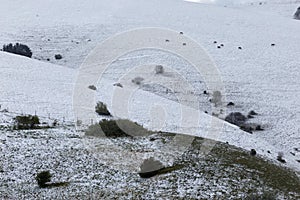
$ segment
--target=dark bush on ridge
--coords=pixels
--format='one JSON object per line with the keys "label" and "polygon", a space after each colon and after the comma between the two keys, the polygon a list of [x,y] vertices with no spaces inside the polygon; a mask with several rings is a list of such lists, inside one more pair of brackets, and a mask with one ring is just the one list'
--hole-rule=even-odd
{"label": "dark bush on ridge", "polygon": [[111,114],[107,108],[106,104],[103,104],[105,103],[99,101],[95,107],[95,112],[99,114],[99,115],[103,115],[110,116]]}
{"label": "dark bush on ridge", "polygon": [[246,116],[245,116],[239,112],[232,112],[234,113],[230,113],[225,119],[225,121],[227,121],[228,122],[236,125],[239,126],[243,125],[246,121],[247,120]]}
{"label": "dark bush on ridge", "polygon": [[25,56],[30,58],[32,57],[32,53],[30,49],[27,45],[17,43],[14,45],[10,43],[10,44],[7,45],[3,45],[3,51],[16,54],[18,55]]}

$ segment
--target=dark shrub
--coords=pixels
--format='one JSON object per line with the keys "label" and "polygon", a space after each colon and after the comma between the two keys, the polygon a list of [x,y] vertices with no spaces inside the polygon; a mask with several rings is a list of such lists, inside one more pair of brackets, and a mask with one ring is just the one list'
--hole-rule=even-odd
{"label": "dark shrub", "polygon": [[246,121],[247,120],[246,116],[245,116],[239,112],[232,112],[234,113],[230,113],[225,119],[225,121],[227,121],[228,122],[236,125],[239,126],[243,125]]}
{"label": "dark shrub", "polygon": [[31,58],[32,57],[32,53],[29,47],[25,45],[17,43],[14,45],[10,43],[11,44],[5,45],[3,47],[3,51],[16,54],[23,56],[24,56]]}
{"label": "dark shrub", "polygon": [[283,159],[284,153],[282,152],[278,152],[277,160],[281,162],[281,163],[285,163],[287,162]]}
{"label": "dark shrub", "polygon": [[107,120],[105,119],[101,121],[100,120],[99,124],[91,125],[85,133],[88,136],[103,136],[115,138],[118,137],[126,137],[139,136],[143,136],[153,134],[152,132],[147,130],[140,125],[136,123],[129,120],[119,119],[121,120]]}
{"label": "dark shrub", "polygon": [[104,115],[109,116],[111,115],[107,108],[106,104],[105,104],[102,102],[98,102],[96,106],[95,107],[95,112],[99,114],[100,115]]}
{"label": "dark shrub", "polygon": [[88,88],[92,90],[97,90],[96,86],[93,85],[89,85]]}
{"label": "dark shrub", "polygon": [[250,154],[250,155],[255,156],[257,153],[255,149],[251,149]]}
{"label": "dark shrub", "polygon": [[38,124],[40,124],[40,122],[38,116],[34,115],[36,116],[27,115],[29,116],[17,116],[14,118],[15,122],[15,129],[33,129],[38,128]]}
{"label": "dark shrub", "polygon": [[56,54],[55,57],[56,60],[58,60],[62,59],[62,55],[58,54]]}
{"label": "dark shrub", "polygon": [[257,115],[259,114],[252,110],[247,114],[250,115]]}
{"label": "dark shrub", "polygon": [[226,105],[229,106],[233,106],[236,105],[232,102],[230,102]]}
{"label": "dark shrub", "polygon": [[45,188],[49,185],[46,184],[49,183],[51,180],[52,175],[51,175],[49,171],[43,171],[39,173],[38,173],[36,177],[36,179],[40,188]]}

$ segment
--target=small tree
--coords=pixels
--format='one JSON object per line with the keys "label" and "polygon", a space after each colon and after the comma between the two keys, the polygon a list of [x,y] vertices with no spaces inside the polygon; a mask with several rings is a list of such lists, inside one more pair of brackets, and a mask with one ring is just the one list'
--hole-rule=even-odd
{"label": "small tree", "polygon": [[38,173],[36,177],[36,179],[40,188],[45,188],[49,185],[46,184],[49,183],[51,180],[52,175],[51,175],[49,171],[43,171],[39,173]]}
{"label": "small tree", "polygon": [[17,43],[14,45],[10,43],[11,44],[5,45],[3,47],[3,51],[16,54],[23,56],[29,57],[30,58],[32,57],[32,53],[30,49],[27,45]]}

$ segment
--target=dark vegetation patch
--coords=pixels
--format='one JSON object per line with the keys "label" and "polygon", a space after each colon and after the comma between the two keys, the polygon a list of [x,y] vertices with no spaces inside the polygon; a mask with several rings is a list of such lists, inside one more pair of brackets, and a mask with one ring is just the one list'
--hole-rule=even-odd
{"label": "dark vegetation patch", "polygon": [[247,120],[246,115],[245,117],[242,113],[238,112],[232,112],[234,113],[230,113],[227,117],[226,115],[225,121],[229,122],[230,123],[238,126],[242,126],[246,121]]}
{"label": "dark vegetation patch", "polygon": [[59,60],[63,58],[61,54],[57,54],[54,56],[56,60]]}
{"label": "dark vegetation patch", "polygon": [[100,115],[110,116],[111,114],[108,109],[106,104],[103,104],[105,103],[99,101],[95,107],[95,112]]}
{"label": "dark vegetation patch", "polygon": [[69,182],[62,182],[50,183],[51,181],[52,176],[50,172],[51,171],[43,171],[39,173],[38,173],[36,177],[36,180],[40,188],[48,188],[55,187],[68,186],[69,184]]}
{"label": "dark vegetation patch", "polygon": [[121,137],[145,136],[154,134],[155,133],[146,129],[142,126],[135,122],[133,122],[129,120],[122,119],[116,120],[108,120],[104,119],[97,124],[92,125],[86,130],[85,135],[89,136],[108,137],[114,138]]}
{"label": "dark vegetation patch", "polygon": [[14,124],[13,129],[17,130],[30,129],[37,129],[41,127],[37,126],[40,124],[40,121],[38,116],[34,115],[35,116],[29,115],[24,115],[20,116],[16,116],[14,119]]}
{"label": "dark vegetation patch", "polygon": [[93,85],[89,85],[88,88],[92,90],[97,90],[96,86]]}
{"label": "dark vegetation patch", "polygon": [[24,56],[31,58],[32,56],[32,52],[28,46],[23,44],[17,43],[13,45],[12,43],[11,43],[7,45],[3,45],[3,49],[2,49],[3,51],[19,55]]}

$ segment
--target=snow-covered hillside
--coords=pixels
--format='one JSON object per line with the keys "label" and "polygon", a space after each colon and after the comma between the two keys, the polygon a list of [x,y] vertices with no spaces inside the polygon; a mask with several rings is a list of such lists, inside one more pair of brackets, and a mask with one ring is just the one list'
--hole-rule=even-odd
{"label": "snow-covered hillside", "polygon": [[[287,162],[285,165],[300,173],[300,79],[300,45],[300,21],[292,18],[300,2],[295,0],[279,1],[241,1],[201,1],[196,2],[177,0],[104,0],[100,1],[90,0],[59,0],[47,1],[27,0],[25,4],[22,0],[2,0],[0,10],[0,45],[18,42],[26,44],[33,50],[33,59],[0,52],[0,111],[6,109],[8,113],[0,112],[2,125],[18,114],[36,114],[44,118],[57,119],[61,122],[76,122],[72,108],[74,90],[78,69],[91,50],[107,38],[128,29],[146,27],[158,27],[172,29],[192,38],[204,48],[214,61],[220,72],[225,89],[224,98],[224,105],[231,101],[236,105],[228,108],[226,112],[241,112],[245,114],[254,109],[259,115],[249,121],[261,124],[265,130],[249,134],[225,122],[224,128],[218,137],[206,134],[207,124],[213,119],[211,105],[206,96],[201,95],[206,88],[205,82],[190,71],[191,65],[175,56],[161,51],[138,51],[124,55],[113,63],[97,87],[96,97],[112,107],[110,98],[114,89],[113,85],[130,67],[159,64],[181,70],[181,75],[194,84],[196,93],[200,98],[201,123],[187,127],[178,126],[178,114],[176,109],[182,106],[176,99],[164,94],[159,88],[141,88],[130,101],[130,119],[150,128],[173,132],[207,137],[234,145],[249,150],[254,147],[259,154],[276,162],[277,153],[282,151]],[[153,108],[154,105],[163,106],[170,117],[163,126],[151,118],[151,111],[156,112],[160,107]],[[199,102],[181,102],[192,112],[196,112],[194,105]],[[124,90],[132,84],[130,78],[123,83]],[[62,54],[62,60],[55,60],[54,54]],[[143,74],[132,74],[132,78]],[[208,115],[202,112],[209,111]]]}

